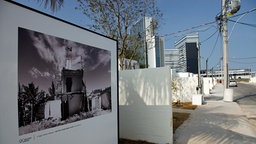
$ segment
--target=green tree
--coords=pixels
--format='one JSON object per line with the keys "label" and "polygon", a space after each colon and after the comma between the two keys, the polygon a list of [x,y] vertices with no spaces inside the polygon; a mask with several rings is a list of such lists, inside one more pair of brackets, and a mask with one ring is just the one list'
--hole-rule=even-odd
{"label": "green tree", "polygon": [[26,94],[26,102],[27,100],[29,107],[30,105],[30,122],[32,122],[36,120],[36,112],[37,112],[40,105],[41,104],[45,102],[45,92],[43,91],[39,91],[39,86],[35,87],[34,83],[32,82],[33,83],[29,83],[28,86],[23,85],[24,93],[25,96]]}
{"label": "green tree", "polygon": [[141,37],[141,34],[130,34],[130,30],[135,22],[146,16],[153,17],[155,21],[150,25],[154,32],[158,25],[158,21],[162,16],[162,14],[155,4],[155,0],[76,0],[79,2],[79,6],[80,7],[76,8],[80,10],[94,23],[89,26],[95,31],[97,31],[105,35],[118,41],[118,48],[119,52],[118,54],[119,62],[119,66],[122,70],[123,66],[123,62],[125,58],[132,60],[133,59],[139,59],[141,58],[139,54],[139,49],[143,43],[144,37]]}
{"label": "green tree", "polygon": [[[141,51],[145,51],[146,50],[141,50],[142,46],[145,42],[145,35],[140,33],[131,35],[129,32],[134,23],[140,19],[146,16],[153,17],[154,20],[151,25],[152,31],[155,32],[158,27],[158,22],[162,15],[162,14],[158,8],[155,4],[155,0],[77,0],[79,6],[76,8],[80,10],[94,23],[88,26],[93,30],[99,32],[105,35],[118,41],[118,50],[119,66],[122,70],[124,63],[124,59],[130,59],[128,65],[131,66],[131,60],[137,60],[146,59],[141,55]],[[36,0],[39,2],[44,3],[46,9],[49,5],[53,12],[61,8],[65,0]]]}

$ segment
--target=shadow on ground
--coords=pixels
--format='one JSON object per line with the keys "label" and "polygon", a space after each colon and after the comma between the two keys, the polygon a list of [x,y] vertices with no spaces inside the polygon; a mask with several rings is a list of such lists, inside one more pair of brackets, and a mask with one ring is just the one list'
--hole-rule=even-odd
{"label": "shadow on ground", "polygon": [[209,143],[213,144],[226,143],[256,143],[256,136],[255,138],[256,130],[250,130],[252,126],[248,121],[248,119],[243,115],[238,115],[234,112],[228,113],[222,113],[223,107],[220,105],[215,107],[210,108],[206,108],[202,106],[199,113],[197,108],[191,115],[189,119],[178,128],[174,135],[174,143],[180,144],[181,143]]}

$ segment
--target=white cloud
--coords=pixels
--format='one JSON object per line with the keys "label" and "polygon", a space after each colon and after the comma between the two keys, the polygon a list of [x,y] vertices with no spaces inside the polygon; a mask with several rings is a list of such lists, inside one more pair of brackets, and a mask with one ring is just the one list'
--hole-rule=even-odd
{"label": "white cloud", "polygon": [[[80,69],[82,65],[84,66],[86,70],[91,71],[96,69],[100,66],[106,66],[110,61],[111,57],[110,52],[105,50],[89,47],[85,45],[74,42],[56,37],[31,31],[28,32],[30,32],[30,36],[33,42],[33,44],[39,55],[41,59],[42,59],[48,63],[50,63],[54,65],[54,69],[60,72],[63,67],[65,67],[66,61],[66,52],[65,50],[67,46],[72,48],[72,52],[70,52],[70,56],[72,60],[72,69]],[[48,75],[47,73],[43,74],[41,74],[35,69],[30,71],[31,75],[35,77],[36,78],[39,74],[46,77]]]}
{"label": "white cloud", "polygon": [[101,66],[105,66],[110,62],[111,58],[110,52],[105,50],[101,50],[97,51],[97,52],[95,57],[91,57],[91,55],[89,58],[91,62],[90,64],[89,62],[89,66],[87,70],[92,71],[96,69]]}
{"label": "white cloud", "polygon": [[50,73],[46,71],[47,72],[42,72],[36,68],[35,67],[31,67],[33,68],[29,70],[29,72],[33,78],[37,78],[36,79],[40,77],[49,78],[53,78],[51,79],[55,78],[55,75],[54,74],[50,74]]}
{"label": "white cloud", "polygon": [[64,68],[65,60],[65,47],[59,42],[57,38],[52,36],[40,34],[30,31],[30,36],[33,42],[34,47],[35,47],[41,59],[42,58],[46,62],[54,64],[56,70],[60,70],[63,66]]}

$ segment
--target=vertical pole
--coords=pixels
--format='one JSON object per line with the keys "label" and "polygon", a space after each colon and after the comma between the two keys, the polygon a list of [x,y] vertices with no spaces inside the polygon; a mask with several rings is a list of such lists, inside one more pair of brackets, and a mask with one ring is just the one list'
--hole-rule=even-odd
{"label": "vertical pole", "polygon": [[148,53],[147,40],[147,33],[146,20],[145,13],[144,15],[144,19],[143,17],[144,21],[143,19],[144,27],[145,30],[144,31],[145,35],[144,33],[145,41],[145,45],[144,43],[145,49],[145,55],[146,59],[145,57],[146,61],[146,65],[145,68],[148,68]]}
{"label": "vertical pole", "polygon": [[223,72],[223,57],[222,55],[220,62],[220,78],[222,83],[224,83]]}
{"label": "vertical pole", "polygon": [[208,57],[206,60],[206,77],[208,77]]}
{"label": "vertical pole", "polygon": [[148,53],[147,40],[145,42],[146,54],[146,68],[148,68]]}
{"label": "vertical pole", "polygon": [[223,38],[223,63],[224,79],[224,90],[228,88],[229,84],[228,83],[229,78],[228,71],[228,36],[227,19],[227,9],[226,0],[222,0],[222,16],[223,32],[222,31]]}
{"label": "vertical pole", "polygon": [[213,68],[212,66],[211,72],[212,78],[212,83],[213,81]]}
{"label": "vertical pole", "polygon": [[198,90],[200,95],[201,93],[201,80],[200,67],[201,67],[200,64],[200,43],[197,43],[198,55]]}

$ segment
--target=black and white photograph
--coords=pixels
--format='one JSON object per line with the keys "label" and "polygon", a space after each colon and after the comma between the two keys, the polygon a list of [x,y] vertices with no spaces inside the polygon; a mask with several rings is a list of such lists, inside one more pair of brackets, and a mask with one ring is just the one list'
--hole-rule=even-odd
{"label": "black and white photograph", "polygon": [[83,120],[110,113],[112,112],[111,89],[111,52],[107,50],[91,46],[77,42],[39,32],[32,30],[19,27],[18,32],[18,92],[17,96],[18,106],[18,115],[19,135],[22,135],[39,131],[58,126]]}

